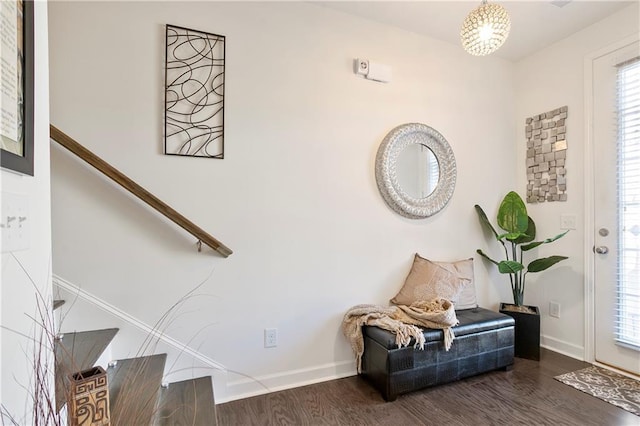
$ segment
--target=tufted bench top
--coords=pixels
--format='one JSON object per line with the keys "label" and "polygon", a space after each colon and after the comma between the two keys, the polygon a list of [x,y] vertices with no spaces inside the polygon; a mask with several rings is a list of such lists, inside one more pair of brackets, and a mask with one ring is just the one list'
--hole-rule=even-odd
{"label": "tufted bench top", "polygon": [[[508,327],[514,326],[514,319],[510,316],[482,308],[476,308],[456,311],[456,315],[459,321],[459,325],[452,328],[456,337],[460,336]],[[373,326],[363,326],[363,334],[374,340],[387,349],[397,349],[396,339],[394,334],[386,330]],[[439,329],[424,329],[425,342],[443,341],[443,331]],[[414,343],[412,339],[410,346]]]}

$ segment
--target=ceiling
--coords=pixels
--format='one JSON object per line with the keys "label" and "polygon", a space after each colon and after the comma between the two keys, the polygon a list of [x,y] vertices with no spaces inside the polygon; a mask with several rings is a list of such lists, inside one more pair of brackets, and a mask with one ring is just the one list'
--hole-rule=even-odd
{"label": "ceiling", "polygon": [[[511,18],[511,29],[509,37],[503,46],[494,55],[513,61],[517,61],[566,37],[638,1],[592,1],[588,0],[558,1],[512,1],[496,1],[506,8]],[[459,33],[463,20],[470,11],[480,5],[480,0],[474,2],[450,0],[448,1],[331,1],[313,2],[322,6],[400,28],[454,44],[460,44]]]}

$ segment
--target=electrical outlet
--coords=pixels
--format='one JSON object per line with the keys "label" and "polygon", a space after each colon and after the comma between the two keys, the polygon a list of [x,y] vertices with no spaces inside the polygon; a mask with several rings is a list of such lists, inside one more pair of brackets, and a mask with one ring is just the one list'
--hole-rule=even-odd
{"label": "electrical outlet", "polygon": [[265,348],[276,347],[277,345],[277,329],[275,328],[264,329],[264,346]]}
{"label": "electrical outlet", "polygon": [[549,314],[551,317],[560,318],[560,304],[557,302],[550,301],[552,302],[549,302]]}

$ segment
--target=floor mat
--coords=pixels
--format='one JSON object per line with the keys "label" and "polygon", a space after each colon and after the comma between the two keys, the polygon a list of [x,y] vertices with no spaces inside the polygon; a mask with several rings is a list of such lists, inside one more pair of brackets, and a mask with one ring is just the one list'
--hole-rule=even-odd
{"label": "floor mat", "polygon": [[606,369],[595,366],[591,366],[577,371],[564,374],[555,377],[555,379],[574,388],[598,398],[628,411],[640,417],[640,381],[622,375]]}

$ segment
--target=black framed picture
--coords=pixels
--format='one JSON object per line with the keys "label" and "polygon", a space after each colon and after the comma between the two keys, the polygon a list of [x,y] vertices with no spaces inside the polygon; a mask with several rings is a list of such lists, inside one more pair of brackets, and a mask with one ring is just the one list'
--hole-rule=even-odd
{"label": "black framed picture", "polygon": [[1,34],[1,68],[0,93],[2,97],[0,123],[0,164],[2,168],[28,175],[34,176],[34,1],[2,1],[0,6]]}

